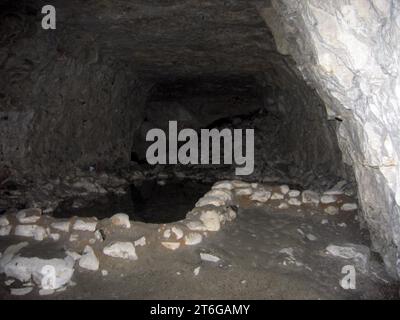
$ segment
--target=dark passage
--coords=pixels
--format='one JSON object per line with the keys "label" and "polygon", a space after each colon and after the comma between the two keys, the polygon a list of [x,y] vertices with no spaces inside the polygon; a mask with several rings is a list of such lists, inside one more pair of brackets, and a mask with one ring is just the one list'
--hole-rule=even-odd
{"label": "dark passage", "polygon": [[95,216],[99,219],[110,217],[110,213],[122,212],[128,214],[132,220],[150,223],[168,223],[182,220],[193,207],[200,197],[210,189],[210,184],[201,183],[187,180],[167,182],[165,185],[159,185],[156,180],[146,180],[137,185],[132,184],[129,188],[129,192],[123,196],[110,195],[105,197],[94,200],[90,204],[80,208],[73,207],[75,201],[79,201],[79,199],[71,199],[63,202],[54,212],[54,216],[58,218],[69,218],[73,215],[81,217],[90,217]]}

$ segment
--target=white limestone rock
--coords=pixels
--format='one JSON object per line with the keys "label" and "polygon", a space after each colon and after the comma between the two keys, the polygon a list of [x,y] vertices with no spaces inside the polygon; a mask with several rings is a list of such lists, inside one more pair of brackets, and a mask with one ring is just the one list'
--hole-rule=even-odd
{"label": "white limestone rock", "polygon": [[236,196],[249,196],[253,194],[253,189],[250,187],[245,187],[241,188],[235,188],[234,191]]}
{"label": "white limestone rock", "polygon": [[256,201],[263,203],[267,202],[271,197],[271,193],[270,191],[262,190],[257,190],[259,191],[255,191],[250,197],[251,200]]}
{"label": "white limestone rock", "polygon": [[344,193],[343,191],[335,190],[329,190],[323,193],[326,195],[330,195],[337,196],[343,195]]}
{"label": "white limestone rock", "polygon": [[68,233],[70,229],[70,222],[68,221],[58,221],[56,222],[52,222],[50,226],[54,229],[63,232]]}
{"label": "white limestone rock", "polygon": [[205,196],[206,197],[214,197],[220,199],[226,203],[228,203],[232,201],[233,200],[233,196],[232,192],[226,189],[212,189],[212,190],[206,193]]}
{"label": "white limestone rock", "polygon": [[291,198],[295,198],[300,196],[301,192],[298,190],[290,190],[288,194],[289,197]]}
{"label": "white limestone rock", "polygon": [[20,243],[12,245],[8,247],[7,248],[0,257],[0,273],[3,273],[5,265],[11,261],[13,257],[19,253],[19,251],[28,246],[30,244],[27,242],[20,242]]}
{"label": "white limestone rock", "polygon": [[49,234],[49,238],[50,238],[54,241],[59,241],[60,237],[60,234],[58,233],[51,233]]}
{"label": "white limestone rock", "polygon": [[22,282],[27,282],[32,279],[40,288],[42,285],[42,281],[46,275],[43,270],[50,267],[55,269],[55,282],[51,284],[53,285],[52,289],[57,289],[67,284],[70,280],[74,272],[73,265],[74,267],[74,260],[67,256],[65,259],[41,259],[36,257],[28,258],[17,255],[11,259],[8,263],[6,263],[3,269],[6,276],[17,279]]}
{"label": "white limestone rock", "polygon": [[223,199],[215,197],[216,196],[206,196],[201,198],[200,198],[196,204],[195,203],[195,207],[202,207],[210,205],[217,206],[215,207],[225,206],[226,204],[226,203]]}
{"label": "white limestone rock", "polygon": [[288,204],[294,206],[301,206],[302,204],[302,203],[299,199],[295,198],[292,198],[288,200]]}
{"label": "white limestone rock", "polygon": [[189,230],[194,231],[207,231],[207,227],[202,223],[204,222],[198,221],[188,221],[187,223],[186,221],[186,226],[187,226]]}
{"label": "white limestone rock", "polygon": [[48,235],[46,229],[40,226],[36,225],[17,225],[15,229],[15,234],[16,236],[27,237],[32,238],[37,241],[41,241],[45,239]]}
{"label": "white limestone rock", "polygon": [[124,213],[117,213],[110,218],[113,225],[119,226],[128,229],[130,229],[131,225],[130,220],[128,215]]}
{"label": "white limestone rock", "polygon": [[280,188],[281,193],[284,195],[288,194],[290,190],[289,186],[285,185],[281,185]]}
{"label": "white limestone rock", "polygon": [[184,232],[179,228],[174,226],[174,227],[171,228],[172,233],[175,235],[177,241],[178,240],[179,240],[183,238],[184,234]]}
{"label": "white limestone rock", "polygon": [[220,189],[233,190],[234,188],[234,186],[231,181],[219,181],[213,185],[212,189]]}
{"label": "white limestone rock", "polygon": [[341,206],[341,210],[344,211],[354,211],[358,209],[358,205],[355,203],[346,203]]}
{"label": "white limestone rock", "polygon": [[337,215],[339,213],[339,209],[337,207],[333,206],[328,206],[328,207],[324,209],[324,212],[330,215]]}
{"label": "white limestone rock", "polygon": [[10,224],[9,221],[6,216],[1,215],[0,218],[0,227],[10,226],[8,225]]}
{"label": "white limestone rock", "polygon": [[220,214],[215,210],[206,210],[201,213],[201,214],[199,218],[201,222],[202,222],[206,229],[206,231],[219,231],[221,227],[220,216]]}
{"label": "white limestone rock", "polygon": [[102,232],[99,230],[97,230],[94,232],[95,240],[97,240],[101,242],[105,241],[104,240]]}
{"label": "white limestone rock", "polygon": [[172,236],[172,232],[171,229],[166,229],[163,233],[163,237],[166,239],[168,239]]}
{"label": "white limestone rock", "polygon": [[125,259],[133,260],[137,260],[138,258],[133,243],[129,242],[116,242],[107,246],[103,249],[103,253],[108,256]]}
{"label": "white limestone rock", "polygon": [[321,198],[321,203],[324,204],[328,204],[335,203],[337,201],[337,197],[333,195],[323,195]]}
{"label": "white limestone rock", "polygon": [[320,200],[320,197],[318,193],[311,190],[306,190],[302,192],[302,202],[306,204],[319,204]]}
{"label": "white limestone rock", "polygon": [[97,271],[99,268],[99,261],[93,250],[88,244],[85,248],[79,261],[79,266],[82,268],[93,271]]}
{"label": "white limestone rock", "polygon": [[204,261],[216,263],[220,261],[221,259],[217,256],[207,253],[200,253],[200,257],[202,261]]}
{"label": "white limestone rock", "polygon": [[14,288],[10,289],[10,294],[16,296],[23,296],[28,294],[33,291],[33,287],[25,287],[23,288]]}
{"label": "white limestone rock", "polygon": [[10,235],[12,228],[13,227],[9,225],[7,226],[1,226],[0,229],[0,236],[6,236]]}
{"label": "white limestone rock", "polygon": [[22,284],[23,287],[27,287],[34,286],[34,283],[31,281],[27,282],[26,282]]}
{"label": "white limestone rock", "polygon": [[335,245],[329,245],[326,249],[327,253],[333,256],[345,259],[352,260],[360,271],[364,273],[368,272],[370,255],[370,251],[368,247],[362,245],[350,244],[346,244],[341,246]]}
{"label": "white limestone rock", "polygon": [[39,291],[39,295],[42,296],[46,296],[51,295],[55,293],[55,290],[53,289],[40,289]]}
{"label": "white limestone rock", "polygon": [[251,183],[246,182],[244,181],[238,180],[234,180],[233,179],[232,184],[234,187],[235,188],[251,188]]}
{"label": "white limestone rock", "polygon": [[188,246],[196,245],[201,243],[203,238],[201,234],[193,232],[191,232],[186,235],[185,235],[184,239],[185,245],[190,245]]}
{"label": "white limestone rock", "polygon": [[93,232],[96,230],[97,222],[98,221],[85,221],[81,219],[77,219],[73,226],[73,230],[80,231],[86,231]]}
{"label": "white limestone rock", "polygon": [[134,246],[136,247],[141,246],[145,246],[146,244],[146,239],[143,235],[142,237],[135,241],[134,242]]}
{"label": "white limestone rock", "polygon": [[26,224],[33,224],[37,222],[41,217],[42,213],[42,210],[38,208],[28,208],[30,209],[25,209],[18,212],[16,215],[17,220],[21,223]]}
{"label": "white limestone rock", "polygon": [[272,194],[271,199],[272,200],[283,200],[285,198],[283,194],[275,192],[275,193]]}
{"label": "white limestone rock", "polygon": [[14,279],[9,279],[11,280],[7,280],[3,283],[7,286],[11,286],[15,281]]}
{"label": "white limestone rock", "polygon": [[161,245],[168,249],[173,251],[177,250],[180,246],[180,242],[161,242]]}
{"label": "white limestone rock", "polygon": [[281,203],[278,207],[278,209],[282,209],[282,210],[290,208],[288,207],[290,206],[286,203]]}
{"label": "white limestone rock", "polygon": [[194,275],[197,276],[198,276],[201,268],[200,266],[198,267],[196,267],[193,271]]}

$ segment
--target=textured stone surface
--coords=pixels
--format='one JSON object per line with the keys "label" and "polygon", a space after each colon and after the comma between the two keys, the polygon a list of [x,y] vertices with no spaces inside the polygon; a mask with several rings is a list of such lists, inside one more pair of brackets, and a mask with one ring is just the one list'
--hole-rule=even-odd
{"label": "textured stone surface", "polygon": [[370,252],[369,248],[361,245],[350,244],[346,244],[342,246],[334,245],[330,245],[325,249],[329,254],[340,258],[353,260],[357,267],[364,273],[368,271],[369,266]]}
{"label": "textured stone surface", "polygon": [[[102,168],[128,161],[132,151],[144,159],[144,135],[150,127],[162,127],[166,120],[173,118],[192,128],[216,125],[221,119],[254,115],[267,112],[258,119],[251,118],[241,126],[256,128],[256,177],[275,174],[308,183],[319,175],[331,177],[343,174],[340,155],[334,136],[334,126],[326,121],[324,111],[317,95],[303,83],[302,78],[286,66],[292,62],[277,52],[272,35],[253,2],[243,1],[218,2],[173,1],[129,2],[120,0],[116,2],[102,2],[56,1],[58,28],[53,33],[42,30],[35,19],[42,1],[21,4],[10,1],[3,15],[4,34],[0,56],[4,67],[0,70],[5,76],[1,77],[0,140],[0,164],[30,175],[37,173],[56,173],[76,166]],[[309,139],[320,135],[321,139]]]}
{"label": "textured stone surface", "polygon": [[[89,42],[94,35],[99,48],[99,55],[115,56],[118,60],[135,61],[140,71],[151,75],[158,72],[168,76],[172,74],[221,73],[229,73],[241,70],[251,73],[258,71],[260,67],[268,68],[278,56],[273,50],[274,44],[270,31],[259,15],[255,7],[245,0],[229,1],[209,1],[205,2],[181,0],[121,1],[91,1],[82,3],[78,0],[70,1],[56,0],[52,4],[60,10],[59,21],[65,24],[65,28],[75,30],[80,27],[81,37],[87,37]],[[269,59],[264,58],[265,53],[269,55]]]}
{"label": "textured stone surface", "polygon": [[45,280],[43,279],[48,276],[47,272],[51,266],[55,272],[55,281],[52,285],[54,289],[60,288],[69,282],[74,272],[74,260],[68,256],[63,259],[56,258],[50,259],[42,259],[35,257],[23,257],[18,252],[29,244],[26,242],[22,242],[18,244],[9,246],[4,253],[0,260],[0,272],[5,273],[7,277],[14,278],[22,282],[26,282],[33,280],[40,288]]}
{"label": "textured stone surface", "polygon": [[43,227],[36,225],[17,225],[15,229],[15,235],[17,236],[26,237],[30,237],[38,241],[42,241],[43,240],[47,237],[47,233],[45,229]]}
{"label": "textured stone surface", "polygon": [[[9,167],[22,169],[30,174],[56,172],[74,166],[87,166],[95,164],[109,165],[120,159],[129,159],[132,134],[141,110],[137,94],[141,89],[137,79],[124,63],[101,58],[91,36],[80,33],[80,25],[74,31],[62,26],[63,14],[69,14],[58,4],[53,4],[58,8],[59,28],[52,34],[41,29],[40,22],[35,16],[40,16],[41,1],[21,3],[6,1],[5,8],[1,10],[1,27],[2,33],[0,49],[0,88],[0,137],[0,161]],[[73,10],[79,10],[80,5],[71,3]],[[127,113],[125,108],[137,107]]]}
{"label": "textured stone surface", "polygon": [[35,223],[39,220],[42,214],[42,209],[32,208],[30,209],[26,209],[19,211],[16,215],[16,217],[20,223],[27,223],[25,224]]}
{"label": "textured stone surface", "polygon": [[93,271],[97,271],[99,268],[99,261],[93,250],[90,246],[86,246],[84,249],[82,256],[79,261],[79,266],[82,268]]}
{"label": "textured stone surface", "polygon": [[97,222],[95,221],[85,221],[81,219],[77,219],[73,226],[73,230],[84,231],[88,231],[93,232],[96,230]]}
{"label": "textured stone surface", "polygon": [[[347,0],[329,1],[319,0],[195,1],[191,0],[145,1],[68,1],[56,0],[52,3],[58,10],[57,30],[49,32],[40,28],[40,8],[46,1],[5,1],[0,8],[0,183],[13,174],[36,175],[59,175],[75,167],[100,169],[129,161],[132,152],[141,152],[133,137],[152,125],[152,113],[161,111],[198,126],[206,124],[217,127],[224,116],[235,115],[230,126],[256,128],[256,166],[253,178],[258,180],[271,176],[308,186],[318,178],[326,178],[328,186],[342,178],[351,180],[351,172],[342,162],[341,149],[345,163],[353,167],[358,186],[362,216],[370,230],[375,250],[381,253],[392,275],[399,274],[400,218],[399,122],[400,78],[398,74],[400,57],[399,3],[391,0]],[[237,83],[246,91],[234,90],[219,96],[219,87],[224,83]],[[228,100],[232,108],[221,109],[221,97]],[[196,96],[193,86],[200,88],[197,95],[208,97],[203,100]],[[258,92],[256,99],[250,99],[254,92]],[[182,82],[190,85],[182,89]]]}
{"label": "textured stone surface", "polygon": [[103,252],[104,254],[112,257],[126,259],[133,260],[137,260],[138,258],[133,243],[129,242],[116,242],[104,247]]}
{"label": "textured stone surface", "polygon": [[69,232],[70,228],[70,222],[68,221],[58,221],[51,224],[51,227],[59,231],[65,232]]}
{"label": "textured stone surface", "polygon": [[398,261],[400,240],[400,179],[399,160],[400,130],[398,124],[399,119],[400,83],[399,69],[400,39],[399,2],[384,0],[368,0],[332,1],[315,0],[307,1],[291,0],[275,1],[264,1],[258,8],[273,32],[280,52],[292,55],[305,79],[315,87],[325,102],[329,117],[342,119],[337,132],[344,159],[354,167],[363,211],[363,216],[371,232],[375,249],[382,254],[389,270],[394,275],[400,272]]}
{"label": "textured stone surface", "polygon": [[117,226],[120,226],[124,228],[128,229],[132,226],[131,225],[128,214],[123,213],[119,213],[114,215],[110,218],[112,223]]}

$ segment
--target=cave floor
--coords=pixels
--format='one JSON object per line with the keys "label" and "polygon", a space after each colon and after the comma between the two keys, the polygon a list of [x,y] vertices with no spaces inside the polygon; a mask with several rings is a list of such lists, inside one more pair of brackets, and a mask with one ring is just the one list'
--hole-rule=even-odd
{"label": "cave floor", "polygon": [[[5,299],[398,299],[399,286],[390,280],[377,256],[372,255],[369,264],[369,270],[366,275],[356,271],[356,290],[343,290],[338,282],[346,275],[341,273],[343,266],[351,264],[348,260],[328,255],[324,250],[328,245],[350,243],[368,245],[368,236],[361,232],[353,214],[347,213],[331,216],[316,209],[292,208],[278,211],[270,205],[244,208],[239,210],[237,220],[224,226],[220,232],[211,234],[199,245],[190,247],[186,246],[175,251],[171,251],[161,246],[151,235],[157,234],[158,225],[139,223],[134,232],[123,231],[115,232],[115,237],[122,241],[131,241],[145,234],[148,245],[136,249],[139,258],[136,262],[112,258],[99,254],[100,270],[95,272],[82,269],[77,265],[72,280],[76,285],[67,287],[65,291],[46,296],[39,296],[37,288],[25,296],[11,296],[3,275],[0,276],[0,298]],[[57,243],[45,240],[41,243],[30,242],[29,254],[44,257],[48,255],[54,257],[56,252],[62,253],[65,248],[61,240]],[[4,251],[7,246],[25,240],[14,236],[0,241],[0,250]],[[216,263],[201,260],[199,252],[207,252],[219,257],[220,261]],[[83,238],[73,246],[81,247],[87,239]],[[194,270],[200,266],[199,275],[194,275]],[[101,270],[107,270],[109,275],[102,275]],[[316,237],[310,240],[306,236],[311,234]],[[320,223],[325,219],[329,220],[327,224]],[[18,286],[16,281],[12,286]]]}

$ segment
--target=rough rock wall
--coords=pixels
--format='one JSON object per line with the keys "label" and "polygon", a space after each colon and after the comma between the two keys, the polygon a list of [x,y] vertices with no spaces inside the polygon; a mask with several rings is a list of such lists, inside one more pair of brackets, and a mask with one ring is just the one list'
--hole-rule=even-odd
{"label": "rough rock wall", "polygon": [[[45,88],[41,94],[45,96],[46,101],[40,110],[35,114],[32,135],[28,140],[29,145],[28,158],[35,159],[34,163],[40,166],[41,171],[61,168],[65,165],[78,166],[86,166],[93,164],[104,166],[111,165],[118,160],[129,160],[131,144],[133,133],[140,123],[144,106],[143,93],[139,91],[140,85],[132,75],[127,75],[121,66],[96,65],[92,66],[71,59],[66,66],[58,66],[46,73],[42,82],[34,83],[40,88]],[[51,83],[52,79],[56,78],[61,74],[65,74],[54,84],[47,87],[45,83]]]}
{"label": "rough rock wall", "polygon": [[260,147],[255,149],[262,151],[262,160],[255,161],[281,170],[277,174],[287,181],[300,184],[306,187],[320,188],[329,187],[338,181],[334,179],[346,179],[351,181],[353,177],[351,171],[344,165],[335,132],[337,125],[336,119],[328,120],[324,105],[317,93],[304,82],[300,74],[290,68],[281,66],[279,74],[265,73],[264,78],[265,108],[267,115],[256,120],[260,132],[259,137]]}
{"label": "rough rock wall", "polygon": [[400,5],[399,1],[383,0],[339,0],[335,1],[315,0],[272,0],[259,6],[260,13],[273,31],[279,51],[293,56],[305,79],[315,87],[327,105],[329,115],[343,120],[338,130],[339,142],[346,161],[354,166],[364,218],[370,230],[375,249],[382,254],[389,271],[393,275],[400,275],[399,251],[400,245],[400,128],[398,124],[400,119]]}
{"label": "rough rock wall", "polygon": [[34,15],[21,15],[3,11],[1,28],[0,61],[0,165],[28,174],[44,174],[59,173],[74,166],[86,166],[98,163],[100,158],[103,165],[111,165],[118,160],[129,160],[131,143],[134,131],[140,123],[147,89],[127,66],[100,56],[95,45],[87,39],[69,39],[63,34],[56,34],[42,31]]}
{"label": "rough rock wall", "polygon": [[[134,157],[139,160],[145,160],[146,149],[151,143],[145,143],[145,135],[150,128],[161,128],[168,132],[168,120],[177,120],[180,128],[193,128],[244,129],[253,128],[255,132],[255,166],[253,174],[242,178],[255,181],[273,181],[294,184],[302,187],[325,190],[333,185],[340,179],[352,180],[352,175],[347,172],[343,163],[336,135],[337,120],[329,121],[322,101],[312,88],[306,85],[301,75],[295,72],[290,67],[285,68],[281,64],[279,73],[271,72],[260,74],[256,77],[226,78],[201,77],[177,82],[164,82],[154,87],[146,105],[146,119],[134,140],[133,149]],[[234,179],[234,166],[221,164],[212,167],[201,165],[195,166],[199,171],[215,175],[214,179]]]}
{"label": "rough rock wall", "polygon": [[262,101],[258,84],[253,76],[246,76],[246,74],[238,76],[207,76],[188,78],[183,78],[176,81],[171,81],[158,83],[152,90],[147,102],[146,111],[146,117],[150,121],[157,127],[166,128],[169,120],[177,120],[181,125],[196,129],[208,127],[220,119],[245,115],[254,112],[262,107]]}

